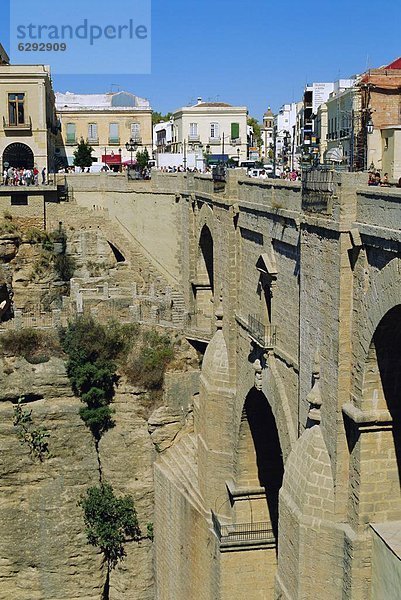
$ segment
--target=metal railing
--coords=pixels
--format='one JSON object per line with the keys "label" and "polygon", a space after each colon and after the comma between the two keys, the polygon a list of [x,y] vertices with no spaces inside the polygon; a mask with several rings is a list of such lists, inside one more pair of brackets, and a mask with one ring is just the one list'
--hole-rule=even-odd
{"label": "metal railing", "polygon": [[258,319],[256,315],[248,314],[248,332],[252,339],[259,345],[263,348],[271,348],[275,345],[276,337],[276,328],[271,326],[266,326]]}
{"label": "metal railing", "polygon": [[229,545],[233,543],[237,544],[242,542],[246,543],[255,542],[276,543],[276,538],[273,530],[269,522],[240,523],[226,524],[225,525],[220,523],[217,516],[212,512],[212,520],[214,532],[219,540],[221,545]]}
{"label": "metal railing", "polygon": [[200,140],[200,135],[198,134],[189,134],[188,137],[188,141],[191,142],[199,142]]}

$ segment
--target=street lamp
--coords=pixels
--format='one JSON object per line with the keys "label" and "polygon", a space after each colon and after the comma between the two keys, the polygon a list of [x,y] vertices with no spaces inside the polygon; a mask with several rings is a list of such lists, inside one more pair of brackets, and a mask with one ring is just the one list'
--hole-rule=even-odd
{"label": "street lamp", "polygon": [[133,153],[137,150],[138,146],[138,145],[134,140],[133,138],[130,138],[129,143],[128,141],[125,145],[127,152],[130,152],[131,158],[130,162],[130,166],[132,167],[133,159]]}
{"label": "street lamp", "polygon": [[241,165],[240,164],[240,148],[237,148],[237,166]]}
{"label": "street lamp", "polygon": [[118,151],[119,155],[119,172],[122,172],[122,150],[120,147]]}
{"label": "street lamp", "polygon": [[366,130],[368,134],[372,134],[374,130],[374,126],[372,121],[373,120],[369,119],[366,124]]}

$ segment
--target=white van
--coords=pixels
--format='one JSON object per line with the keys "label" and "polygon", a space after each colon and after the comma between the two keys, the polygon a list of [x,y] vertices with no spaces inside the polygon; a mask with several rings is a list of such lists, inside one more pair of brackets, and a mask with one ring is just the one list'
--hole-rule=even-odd
{"label": "white van", "polygon": [[108,165],[107,165],[103,163],[93,163],[89,169],[89,173],[95,173],[106,172],[110,172],[111,170]]}

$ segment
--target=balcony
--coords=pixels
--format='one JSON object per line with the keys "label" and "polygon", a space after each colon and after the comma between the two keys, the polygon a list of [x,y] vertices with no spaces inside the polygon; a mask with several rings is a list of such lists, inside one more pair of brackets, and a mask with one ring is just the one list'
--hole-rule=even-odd
{"label": "balcony", "polygon": [[120,145],[120,138],[118,137],[109,137],[108,144],[108,145],[112,146],[113,145]]}
{"label": "balcony", "polygon": [[200,135],[198,134],[189,134],[188,137],[188,142],[199,142],[200,140]]}
{"label": "balcony", "polygon": [[214,532],[219,541],[221,551],[227,550],[234,547],[275,546],[276,540],[271,524],[267,522],[241,523],[225,524],[220,523],[217,516],[212,511],[212,520]]}
{"label": "balcony", "polygon": [[77,144],[77,140],[75,136],[67,136],[66,141],[66,145],[75,145]]}
{"label": "balcony", "polygon": [[266,349],[271,348],[275,345],[276,332],[275,327],[267,326],[260,322],[255,315],[248,314],[248,332],[252,340],[258,344],[261,347]]}
{"label": "balcony", "polygon": [[91,145],[99,145],[99,138],[97,137],[95,138],[88,138],[88,143]]}
{"label": "balcony", "polygon": [[133,143],[139,146],[142,145],[142,138],[139,136],[132,136],[130,139],[131,142],[131,139]]}
{"label": "balcony", "polygon": [[23,123],[16,123],[10,122],[8,119],[7,121],[3,115],[3,128],[6,134],[7,133],[14,132],[12,133],[20,132],[32,132],[32,124],[31,117],[30,117]]}
{"label": "balcony", "polygon": [[214,145],[221,144],[221,137],[219,136],[215,137],[209,137],[209,144]]}
{"label": "balcony", "polygon": [[249,314],[247,319],[237,314],[236,315],[236,321],[248,334],[252,342],[256,343],[261,348],[265,350],[272,350],[276,344],[276,326],[265,325],[254,315]]}
{"label": "balcony", "polygon": [[241,145],[241,138],[237,137],[239,138],[230,138],[230,144],[233,146]]}

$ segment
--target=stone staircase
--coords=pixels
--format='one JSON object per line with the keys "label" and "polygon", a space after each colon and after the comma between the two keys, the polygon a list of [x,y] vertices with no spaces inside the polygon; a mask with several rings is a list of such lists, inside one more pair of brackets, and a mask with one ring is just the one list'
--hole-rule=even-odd
{"label": "stone staircase", "polygon": [[183,296],[176,282],[169,281],[143,252],[136,240],[116,221],[110,219],[108,210],[102,209],[95,210],[79,206],[74,202],[52,206],[52,213],[48,220],[48,230],[56,229],[61,222],[67,230],[74,230],[78,232],[84,230],[100,230],[107,241],[114,246],[124,258],[125,262],[118,262],[109,274],[110,287],[124,289],[135,283],[137,284],[138,294],[148,294],[151,286],[156,296],[161,297],[166,296],[166,289],[170,287],[170,293],[173,306],[172,315],[173,325],[180,327],[184,326],[185,305]]}
{"label": "stone staircase", "polygon": [[164,474],[169,481],[174,483],[185,497],[198,512],[205,515],[205,510],[203,506],[203,500],[199,490],[197,462],[197,443],[195,434],[186,434],[165,453],[161,454],[157,462],[157,466]]}

